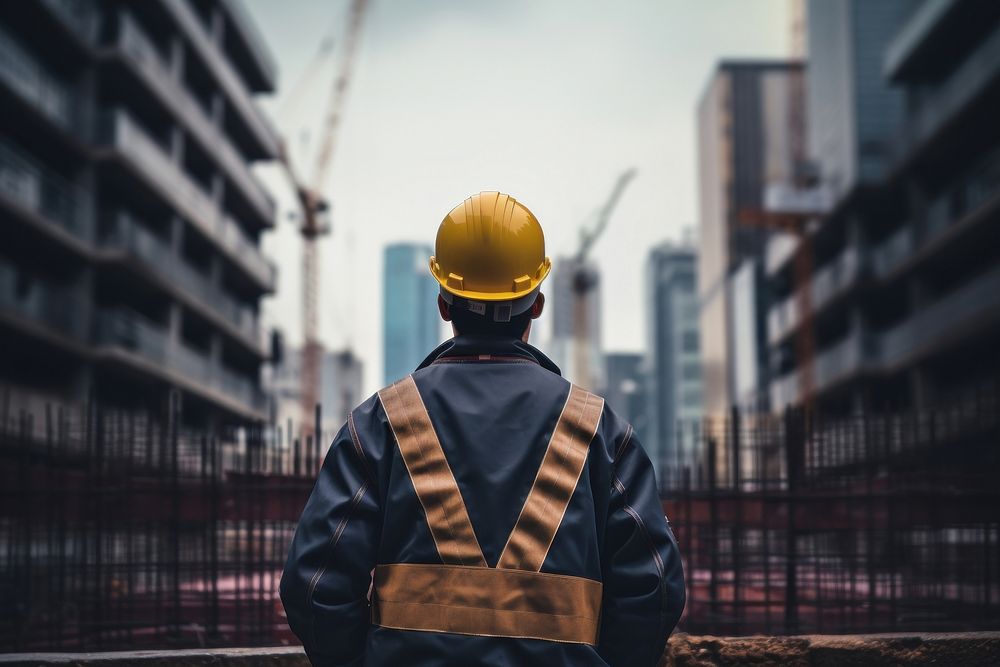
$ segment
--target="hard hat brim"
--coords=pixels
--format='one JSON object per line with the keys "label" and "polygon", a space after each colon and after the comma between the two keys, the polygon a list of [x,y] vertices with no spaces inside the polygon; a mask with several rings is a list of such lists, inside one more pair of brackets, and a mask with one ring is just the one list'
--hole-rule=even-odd
{"label": "hard hat brim", "polygon": [[551,271],[551,261],[547,256],[539,270],[537,278],[532,278],[525,289],[516,291],[496,292],[487,292],[459,289],[448,285],[447,279],[440,276],[434,271],[433,261],[429,268],[431,274],[443,289],[449,293],[469,300],[490,302],[499,301],[512,301],[525,296],[538,288]]}

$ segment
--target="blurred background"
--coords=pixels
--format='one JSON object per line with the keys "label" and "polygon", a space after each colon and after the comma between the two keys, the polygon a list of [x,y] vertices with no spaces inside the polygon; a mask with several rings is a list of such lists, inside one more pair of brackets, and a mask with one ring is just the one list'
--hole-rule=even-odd
{"label": "blurred background", "polygon": [[1000,3],[984,0],[731,0],[600,3],[361,0],[27,0],[0,6],[0,651],[268,645],[292,642],[276,592],[287,545],[326,448],[354,404],[414,369],[451,331],[438,319],[428,261],[439,220],[455,205],[482,189],[510,192],[541,220],[555,268],[546,286],[547,308],[531,339],[577,383],[601,392],[634,427],[656,470],[665,506],[683,551],[690,590],[681,629],[718,635],[1000,629],[1000,493],[996,488],[1000,424]]}

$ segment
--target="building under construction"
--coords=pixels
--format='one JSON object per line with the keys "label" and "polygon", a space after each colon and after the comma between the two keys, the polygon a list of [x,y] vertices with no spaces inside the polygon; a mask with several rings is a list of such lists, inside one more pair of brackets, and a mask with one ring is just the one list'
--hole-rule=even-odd
{"label": "building under construction", "polygon": [[251,163],[276,159],[280,141],[253,101],[253,94],[273,91],[276,73],[272,56],[238,2],[227,0],[155,0],[142,3],[39,0],[0,4],[0,217],[0,376],[7,415],[25,406],[37,413],[47,399],[84,401],[87,397],[133,409],[164,410],[169,391],[179,390],[188,420],[202,424],[262,421],[268,414],[258,372],[267,352],[258,317],[260,298],[275,288],[275,267],[259,250],[260,234],[275,224],[275,203],[250,170]]}
{"label": "building under construction", "polygon": [[[809,150],[818,168],[819,183],[833,193],[832,209],[815,220],[805,238],[773,238],[767,252],[767,274],[776,298],[768,314],[768,339],[774,376],[770,391],[773,408],[814,402],[826,412],[849,413],[893,404],[918,408],[935,403],[935,394],[969,390],[997,376],[1000,365],[995,343],[1000,339],[1000,98],[1000,4],[976,2],[856,2],[812,2],[809,6],[809,62],[808,66]],[[796,353],[796,340],[806,334],[815,353],[805,360]],[[803,278],[793,267],[802,254],[810,253],[813,270]]]}

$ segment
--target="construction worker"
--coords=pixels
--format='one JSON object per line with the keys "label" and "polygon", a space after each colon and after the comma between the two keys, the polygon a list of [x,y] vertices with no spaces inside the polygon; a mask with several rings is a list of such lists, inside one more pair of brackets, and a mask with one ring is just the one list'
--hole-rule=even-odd
{"label": "construction worker", "polygon": [[453,324],[454,337],[435,349],[411,375],[380,391],[352,411],[330,449],[298,525],[281,582],[281,596],[290,624],[314,665],[655,665],[683,609],[685,597],[680,555],[660,505],[652,466],[629,425],[604,404],[603,399],[564,380],[551,360],[527,343],[532,321],[541,315],[545,300],[539,289],[551,268],[540,225],[529,209],[508,195],[484,191],[454,208],[440,225],[429,270],[440,284],[439,315]]}

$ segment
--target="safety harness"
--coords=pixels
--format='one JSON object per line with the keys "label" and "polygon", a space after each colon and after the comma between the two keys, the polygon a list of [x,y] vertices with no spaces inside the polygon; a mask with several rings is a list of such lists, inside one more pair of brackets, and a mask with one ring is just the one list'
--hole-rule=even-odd
{"label": "safety harness", "polygon": [[603,399],[578,387],[572,386],[530,491],[495,568],[487,564],[469,518],[462,496],[412,376],[407,377],[378,392],[443,564],[380,564],[375,568],[372,612],[374,624],[390,628],[484,636],[527,638],[596,645],[602,596],[602,583],[586,578],[540,572],[582,471],[603,410]]}

